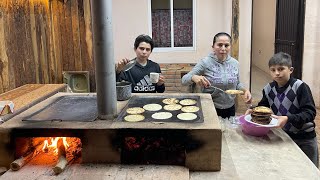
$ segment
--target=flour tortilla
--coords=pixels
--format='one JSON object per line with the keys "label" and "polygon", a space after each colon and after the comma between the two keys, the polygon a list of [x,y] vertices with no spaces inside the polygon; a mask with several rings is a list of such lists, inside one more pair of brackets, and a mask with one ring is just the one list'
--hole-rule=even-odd
{"label": "flour tortilla", "polygon": [[175,98],[167,98],[162,101],[164,104],[176,104],[180,101]]}
{"label": "flour tortilla", "polygon": [[179,104],[168,104],[170,105],[166,105],[165,104],[164,109],[168,111],[174,111],[179,110],[183,107]]}
{"label": "flour tortilla", "polygon": [[153,119],[168,119],[172,117],[172,114],[169,112],[157,112],[159,113],[154,113],[152,116]]}
{"label": "flour tortilla", "polygon": [[180,103],[182,105],[193,105],[197,103],[197,101],[192,99],[183,99],[185,100],[181,100]]}
{"label": "flour tortilla", "polygon": [[144,109],[148,111],[158,111],[162,109],[162,106],[159,104],[146,104],[148,105],[144,105],[143,108]]}
{"label": "flour tortilla", "polygon": [[197,115],[193,113],[181,113],[177,115],[177,117],[178,119],[187,121],[196,119],[197,117]]}
{"label": "flour tortilla", "polygon": [[134,114],[132,115],[128,115],[124,117],[124,120],[130,122],[137,122],[142,121],[146,118],[142,115],[138,114]]}
{"label": "flour tortilla", "polygon": [[271,109],[267,107],[263,106],[258,106],[254,108],[253,107],[253,112],[260,113],[268,114],[272,114],[273,113]]}
{"label": "flour tortilla", "polygon": [[188,113],[191,113],[198,112],[200,108],[196,106],[186,106],[182,108],[181,111]]}
{"label": "flour tortilla", "polygon": [[125,111],[129,114],[141,114],[146,111],[142,108],[140,107],[131,107],[133,108],[129,108]]}
{"label": "flour tortilla", "polygon": [[237,95],[238,94],[242,95],[245,93],[241,90],[226,90],[225,93],[230,94]]}

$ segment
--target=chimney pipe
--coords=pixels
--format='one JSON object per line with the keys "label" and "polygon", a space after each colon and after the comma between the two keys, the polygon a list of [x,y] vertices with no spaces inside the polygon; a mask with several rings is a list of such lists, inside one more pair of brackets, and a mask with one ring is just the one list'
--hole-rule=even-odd
{"label": "chimney pipe", "polygon": [[98,113],[98,119],[104,119],[113,120],[117,112],[116,89],[116,79],[115,72],[113,40],[112,19],[112,0],[91,0],[92,23],[93,33],[93,38],[94,58],[96,66],[95,76],[96,80],[97,99]]}

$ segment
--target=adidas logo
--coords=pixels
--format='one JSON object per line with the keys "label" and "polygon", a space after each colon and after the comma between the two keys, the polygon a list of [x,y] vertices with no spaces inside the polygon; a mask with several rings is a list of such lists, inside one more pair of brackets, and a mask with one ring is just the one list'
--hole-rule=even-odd
{"label": "adidas logo", "polygon": [[149,75],[145,75],[147,76],[144,76],[144,78],[140,80],[139,84],[138,82],[136,86],[134,86],[134,91],[145,92],[155,91],[155,86],[151,83]]}

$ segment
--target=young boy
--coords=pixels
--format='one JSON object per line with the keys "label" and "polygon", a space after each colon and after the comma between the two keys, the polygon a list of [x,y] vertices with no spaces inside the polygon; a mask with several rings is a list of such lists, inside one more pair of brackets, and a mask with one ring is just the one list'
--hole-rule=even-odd
{"label": "young boy", "polygon": [[140,35],[135,39],[134,46],[134,50],[136,54],[136,58],[135,59],[137,63],[133,66],[130,70],[124,71],[125,65],[131,61],[127,58],[120,60],[116,65],[116,79],[118,82],[123,80],[128,81],[132,83],[132,92],[137,93],[153,93],[157,92],[162,93],[165,91],[164,76],[160,75],[158,83],[152,83],[150,79],[150,73],[153,72],[157,73],[161,73],[160,65],[148,59],[154,47],[154,43],[151,37],[147,35]]}
{"label": "young boy", "polygon": [[272,57],[269,61],[269,68],[271,76],[274,81],[266,85],[263,90],[263,97],[258,104],[260,106],[270,107],[275,115],[272,116],[279,120],[278,126],[282,128],[295,142],[314,164],[318,167],[318,149],[315,128],[315,124],[314,120],[316,115],[316,109],[311,91],[308,85],[302,81],[289,76],[293,71],[291,56],[283,52],[279,52]]}

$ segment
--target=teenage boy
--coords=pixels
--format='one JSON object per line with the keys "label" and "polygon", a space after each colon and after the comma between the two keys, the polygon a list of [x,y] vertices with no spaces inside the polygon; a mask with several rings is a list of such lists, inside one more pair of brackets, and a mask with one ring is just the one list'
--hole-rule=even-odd
{"label": "teenage boy", "polygon": [[157,73],[161,73],[160,65],[153,61],[148,59],[154,47],[154,43],[151,37],[147,35],[140,35],[135,39],[134,46],[134,50],[136,54],[136,58],[133,60],[136,60],[136,64],[130,69],[126,71],[123,71],[126,64],[130,62],[130,59],[125,58],[119,61],[116,65],[116,79],[118,82],[123,80],[128,81],[132,83],[132,92],[135,93],[156,93],[154,92],[162,93],[165,91],[165,87],[164,83],[165,81],[164,76],[160,75],[157,83],[153,83],[150,79],[150,73],[153,72]]}

